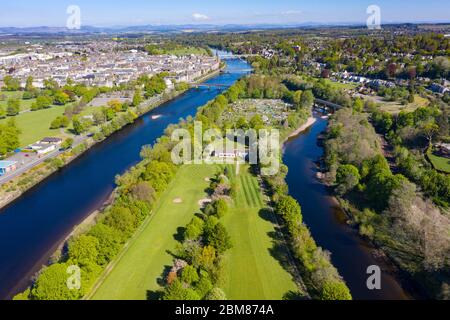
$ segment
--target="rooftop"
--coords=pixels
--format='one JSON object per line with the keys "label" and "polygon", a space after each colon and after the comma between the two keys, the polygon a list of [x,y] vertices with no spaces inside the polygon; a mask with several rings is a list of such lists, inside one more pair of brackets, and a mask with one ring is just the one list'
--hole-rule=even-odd
{"label": "rooftop", "polygon": [[16,164],[18,162],[12,161],[0,161],[0,168],[7,168],[11,166]]}

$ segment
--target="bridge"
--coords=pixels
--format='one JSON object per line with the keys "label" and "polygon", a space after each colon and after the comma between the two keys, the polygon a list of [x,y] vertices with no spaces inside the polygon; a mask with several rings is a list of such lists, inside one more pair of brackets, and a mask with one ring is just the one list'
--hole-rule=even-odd
{"label": "bridge", "polygon": [[340,109],[344,107],[343,106],[324,100],[316,98],[314,102],[314,106],[312,107],[316,108],[328,110],[332,112],[335,112]]}
{"label": "bridge", "polygon": [[202,83],[194,84],[196,83],[189,85],[193,88],[224,88],[228,88],[229,86],[223,84],[209,83]]}
{"label": "bridge", "polygon": [[220,59],[226,60],[227,59],[245,59],[243,58],[258,56],[257,54],[226,54],[224,55],[218,55]]}

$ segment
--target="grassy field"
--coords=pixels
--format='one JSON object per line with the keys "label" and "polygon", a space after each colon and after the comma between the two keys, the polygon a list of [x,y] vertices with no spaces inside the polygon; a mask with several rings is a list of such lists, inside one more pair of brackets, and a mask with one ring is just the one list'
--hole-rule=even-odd
{"label": "grassy field", "polygon": [[6,99],[2,101],[0,101],[0,107],[3,107],[6,111],[7,103],[8,99],[12,98],[16,98],[20,100],[20,109],[21,111],[30,110],[31,106],[36,100],[37,99],[22,100],[22,98],[23,92],[19,91],[5,92],[1,91],[3,92],[0,92],[0,95],[5,95]]}
{"label": "grassy field", "polygon": [[[51,122],[58,116],[63,114],[65,109],[63,106],[54,106],[54,107],[37,111],[32,112],[28,112],[20,114],[14,117],[17,125],[21,131],[20,138],[20,144],[23,148],[28,145],[41,139],[46,136],[60,136],[60,130],[51,130],[50,127]],[[11,117],[9,117],[0,120],[0,123],[5,123]]]}
{"label": "grassy field", "polygon": [[[110,300],[129,299],[143,300],[147,299],[148,290],[152,291],[161,289],[158,280],[166,267],[172,264],[173,256],[167,252],[174,249],[177,243],[176,236],[179,228],[185,226],[200,209],[199,201],[207,196],[205,191],[209,184],[205,179],[212,176],[217,170],[217,166],[197,165],[187,165],[180,168],[174,180],[162,197],[150,220],[141,233],[131,244],[126,252],[92,297],[95,300]],[[182,203],[178,204],[174,203],[175,198],[182,198]]]}
{"label": "grassy field", "polygon": [[437,156],[431,153],[428,153],[428,157],[432,164],[435,169],[446,173],[450,173],[450,159],[442,157]]}
{"label": "grassy field", "polygon": [[381,105],[380,110],[388,112],[393,114],[397,114],[401,111],[405,111],[410,112],[415,111],[417,108],[429,105],[429,101],[426,99],[418,95],[414,95],[414,102],[404,105],[396,101],[392,102],[383,101],[383,100],[378,101]]}
{"label": "grassy field", "polygon": [[265,207],[259,187],[257,179],[247,172],[248,167],[243,166],[240,170],[239,175],[235,178],[238,184],[238,195],[233,206],[228,214],[223,218],[223,222],[231,236],[233,243],[233,247],[226,255],[225,272],[227,276],[223,287],[229,299],[248,300],[248,299],[263,300],[273,299],[278,300],[282,299],[284,295],[290,291],[298,291],[297,287],[291,276],[281,265],[278,258],[287,256],[286,248],[282,246],[274,247],[274,243],[279,241],[274,239],[275,235],[273,213],[267,210],[263,210]]}

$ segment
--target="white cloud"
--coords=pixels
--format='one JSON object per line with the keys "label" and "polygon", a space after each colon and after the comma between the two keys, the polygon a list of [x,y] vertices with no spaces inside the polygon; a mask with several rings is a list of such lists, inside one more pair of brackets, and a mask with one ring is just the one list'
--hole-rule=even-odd
{"label": "white cloud", "polygon": [[300,10],[287,10],[289,11],[285,11],[280,14],[287,16],[285,15],[298,15],[304,13]]}
{"label": "white cloud", "polygon": [[199,13],[193,13],[192,15],[193,19],[199,21],[203,21],[210,20],[210,16],[209,18],[207,15]]}

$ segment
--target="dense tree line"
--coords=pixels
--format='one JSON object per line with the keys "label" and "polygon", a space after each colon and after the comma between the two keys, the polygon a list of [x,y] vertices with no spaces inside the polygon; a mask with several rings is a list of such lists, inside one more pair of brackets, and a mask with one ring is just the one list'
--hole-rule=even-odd
{"label": "dense tree line", "polygon": [[166,286],[161,299],[168,300],[226,300],[225,294],[218,286],[222,279],[223,275],[223,267],[222,258],[224,253],[233,246],[229,235],[226,229],[220,220],[228,211],[228,197],[231,187],[231,177],[225,175],[226,171],[218,174],[211,181],[211,185],[210,189],[212,194],[220,193],[220,196],[213,197],[215,200],[204,208],[202,212],[196,215],[186,227],[184,233],[184,238],[176,252],[177,260],[176,258],[170,271],[166,276]]}
{"label": "dense tree line", "polygon": [[328,170],[328,180],[334,183],[337,192],[351,203],[348,210],[359,227],[360,233],[380,245],[401,268],[409,272],[428,289],[430,294],[436,297],[440,296],[441,287],[446,285],[449,280],[445,275],[449,272],[450,238],[448,231],[450,227],[450,220],[444,215],[429,201],[423,198],[414,184],[401,174],[393,174],[384,156],[382,155],[378,138],[365,115],[348,108],[339,111],[332,116],[325,144],[326,155],[325,160]]}
{"label": "dense tree line", "polygon": [[450,192],[450,177],[446,174],[437,172],[426,159],[426,150],[432,150],[432,145],[434,140],[445,140],[449,138],[449,129],[450,125],[449,118],[448,106],[443,105],[437,106],[421,107],[412,112],[402,111],[397,115],[393,115],[387,112],[381,111],[377,109],[372,110],[371,119],[376,129],[381,133],[385,135],[389,142],[395,147],[394,154],[397,165],[403,174],[407,176],[410,180],[419,185],[424,193],[438,204],[447,207],[449,206]]}
{"label": "dense tree line", "polygon": [[288,171],[287,167],[283,165],[276,176],[263,178],[270,190],[276,213],[280,216],[285,225],[289,238],[289,243],[294,256],[299,261],[303,281],[307,284],[308,290],[312,297],[324,300],[348,300],[352,299],[350,292],[343,279],[339,276],[338,272],[331,262],[329,252],[325,251],[317,245],[312,237],[308,228],[303,222],[300,206],[296,200],[287,194],[288,188],[285,179]]}

